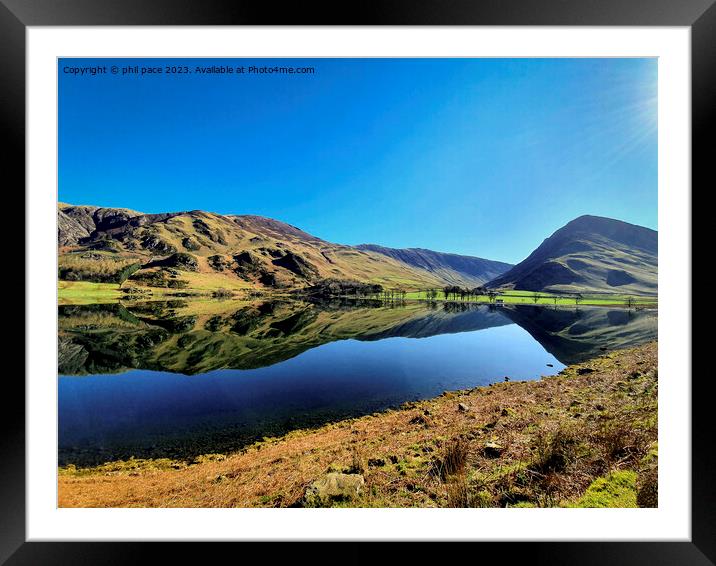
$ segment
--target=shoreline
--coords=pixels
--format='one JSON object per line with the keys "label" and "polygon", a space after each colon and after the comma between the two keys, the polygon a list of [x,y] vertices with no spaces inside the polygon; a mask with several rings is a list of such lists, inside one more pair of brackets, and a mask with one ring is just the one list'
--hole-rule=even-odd
{"label": "shoreline", "polygon": [[657,453],[657,341],[637,347],[613,352],[580,364],[569,366],[557,375],[534,381],[513,381],[443,394],[435,398],[404,404],[401,408],[339,421],[263,440],[233,454],[206,454],[190,462],[164,459],[118,461],[91,468],[66,467],[58,470],[59,507],[275,507],[316,505],[306,494],[323,480],[339,477],[360,478],[361,490],[335,499],[319,499],[320,506],[396,507],[417,506],[441,507],[570,506],[634,506],[655,490]]}
{"label": "shoreline", "polygon": [[[176,291],[164,288],[122,287],[118,284],[58,281],[58,306],[76,306],[90,304],[175,300],[179,299],[196,300],[248,301],[262,298],[273,299],[309,300],[318,298],[328,300],[346,300],[373,302],[377,301],[386,304],[396,304],[410,302],[443,304],[482,305],[498,307],[515,305],[560,308],[599,307],[618,308],[628,310],[658,310],[658,298],[645,297],[635,297],[635,303],[630,306],[625,304],[624,300],[616,299],[612,302],[604,302],[611,299],[590,297],[577,303],[565,303],[571,298],[557,296],[559,302],[555,303],[552,296],[542,296],[537,303],[528,295],[511,294],[502,296],[504,303],[496,303],[489,300],[477,299],[473,300],[413,297],[384,299],[351,295],[339,295],[319,297],[298,293],[294,290],[286,291],[268,291],[252,289],[231,291],[227,296],[216,296],[212,290],[188,288]],[[409,293],[419,293],[423,291],[412,291]]]}

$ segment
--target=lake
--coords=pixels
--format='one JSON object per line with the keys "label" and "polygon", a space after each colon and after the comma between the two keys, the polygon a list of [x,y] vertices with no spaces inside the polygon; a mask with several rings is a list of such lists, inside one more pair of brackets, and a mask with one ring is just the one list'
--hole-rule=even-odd
{"label": "lake", "polygon": [[399,406],[404,402],[433,397],[447,390],[465,389],[505,380],[530,380],[558,373],[565,365],[580,362],[610,350],[637,345],[657,338],[657,312],[596,307],[494,306],[451,303],[385,303],[374,301],[337,301],[317,303],[290,300],[256,301],[199,301],[193,300],[59,307],[59,382],[59,463],[83,465],[130,457],[189,457],[207,453],[236,450],[255,439]]}

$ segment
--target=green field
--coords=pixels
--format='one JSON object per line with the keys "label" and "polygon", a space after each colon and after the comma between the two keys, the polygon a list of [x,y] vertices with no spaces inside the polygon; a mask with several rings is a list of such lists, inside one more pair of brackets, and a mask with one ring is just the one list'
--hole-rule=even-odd
{"label": "green field", "polygon": [[[580,299],[576,299],[574,295],[560,295],[541,292],[535,293],[524,291],[504,291],[495,296],[495,300],[501,300],[506,304],[527,304],[560,305],[625,306],[631,298],[631,306],[649,307],[655,307],[659,304],[656,297],[640,297],[616,294],[612,295],[592,294],[582,294]],[[494,302],[486,295],[469,296],[462,299],[446,298],[441,290],[436,298],[430,300],[425,290],[406,292],[405,299],[479,303],[489,303]]]}
{"label": "green field", "polygon": [[60,280],[58,283],[58,304],[90,304],[103,303],[109,300],[118,299],[123,296],[119,284],[113,283],[100,283],[84,281],[64,281]]}
{"label": "green field", "polygon": [[[579,300],[573,295],[560,295],[540,292],[536,293],[521,291],[505,291],[492,298],[486,295],[474,295],[457,299],[451,296],[447,300],[441,290],[434,299],[429,298],[427,290],[406,291],[402,299],[424,301],[428,300],[484,304],[490,304],[499,299],[506,304],[531,304],[565,306],[583,305],[588,306],[611,306],[658,307],[657,297],[639,297],[626,295],[582,294]],[[125,297],[118,284],[81,281],[58,281],[58,304],[95,304],[119,299]],[[191,285],[183,292],[192,291],[206,294],[215,288],[221,287],[237,291],[248,290],[244,285],[227,285],[228,281],[218,273],[216,277],[217,281],[207,285],[206,274],[189,274],[192,278]],[[172,294],[170,289],[141,288],[155,300]]]}

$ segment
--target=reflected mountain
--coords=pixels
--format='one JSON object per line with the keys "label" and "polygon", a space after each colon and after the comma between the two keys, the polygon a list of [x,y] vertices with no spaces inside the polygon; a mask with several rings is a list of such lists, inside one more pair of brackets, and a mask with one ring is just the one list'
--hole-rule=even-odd
{"label": "reflected mountain", "polygon": [[395,302],[333,300],[328,302],[258,299],[250,301],[174,301],[59,307],[58,454],[60,463],[91,464],[132,457],[193,457],[200,454],[235,451],[257,439],[399,406],[403,402],[434,397],[442,392],[488,385],[509,378],[528,380],[558,373],[565,364],[656,338],[656,313],[597,308],[503,307],[449,303]]}
{"label": "reflected mountain", "polygon": [[656,312],[583,307],[571,309],[523,306],[494,307],[451,303],[392,303],[340,300],[324,302],[284,301],[175,301],[59,307],[59,374],[80,375],[118,373],[133,369],[144,369],[194,375],[220,369],[253,369],[271,366],[327,343],[344,340],[377,341],[389,338],[420,338],[477,331],[516,323],[532,335],[547,351],[564,364],[579,362],[612,349],[636,345],[656,338]]}
{"label": "reflected mountain", "polygon": [[633,347],[657,339],[657,312],[653,310],[640,310],[610,309],[602,307],[556,308],[522,305],[502,307],[501,312],[512,321],[527,331],[550,353],[565,365],[579,363],[603,354],[609,350]]}

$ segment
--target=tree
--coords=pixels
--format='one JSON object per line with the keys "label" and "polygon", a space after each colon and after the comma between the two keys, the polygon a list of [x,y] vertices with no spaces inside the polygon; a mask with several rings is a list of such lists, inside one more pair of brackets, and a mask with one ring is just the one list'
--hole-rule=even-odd
{"label": "tree", "polygon": [[120,289],[123,284],[128,278],[142,267],[142,263],[136,263],[128,266],[124,268],[118,273],[117,278]]}
{"label": "tree", "polygon": [[581,304],[580,303],[583,299],[583,297],[581,293],[577,293],[574,297],[576,306],[577,305]]}
{"label": "tree", "polygon": [[533,301],[535,304],[539,301],[541,297],[538,292],[534,292],[533,295]]}
{"label": "tree", "polygon": [[635,302],[634,298],[630,296],[625,299],[625,303],[627,307],[627,308],[631,308],[634,306]]}

